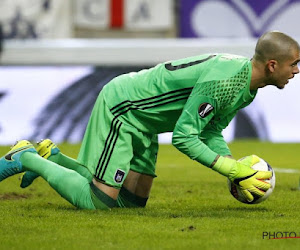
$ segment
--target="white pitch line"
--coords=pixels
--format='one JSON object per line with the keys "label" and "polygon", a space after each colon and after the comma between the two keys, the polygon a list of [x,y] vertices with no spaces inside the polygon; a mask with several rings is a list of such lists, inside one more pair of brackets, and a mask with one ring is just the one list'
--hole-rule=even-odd
{"label": "white pitch line", "polygon": [[300,170],[295,169],[291,169],[279,168],[273,168],[275,172],[282,173],[300,173]]}

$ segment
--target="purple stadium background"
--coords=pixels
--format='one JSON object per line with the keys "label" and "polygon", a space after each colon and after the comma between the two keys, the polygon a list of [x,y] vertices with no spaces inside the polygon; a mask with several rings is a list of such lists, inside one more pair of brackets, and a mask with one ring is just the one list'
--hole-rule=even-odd
{"label": "purple stadium background", "polygon": [[[182,37],[216,37],[220,36],[235,37],[258,37],[266,31],[270,29],[278,29],[290,33],[294,36],[300,36],[300,31],[295,29],[295,21],[298,19],[300,7],[300,0],[180,0],[180,26],[179,35]],[[202,31],[206,29],[210,31],[208,32]],[[227,28],[222,30],[222,27],[226,27]],[[200,27],[206,27],[203,29]]]}

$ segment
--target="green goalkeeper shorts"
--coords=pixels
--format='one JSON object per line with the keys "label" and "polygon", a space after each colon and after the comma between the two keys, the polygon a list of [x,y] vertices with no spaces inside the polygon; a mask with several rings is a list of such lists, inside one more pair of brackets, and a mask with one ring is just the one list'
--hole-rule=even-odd
{"label": "green goalkeeper shorts", "polygon": [[111,113],[104,100],[102,92],[100,92],[94,107],[85,133],[77,160],[82,164],[87,167],[97,180],[115,188],[120,188],[130,170],[155,177],[155,167],[158,149],[158,136],[146,134],[139,131],[131,125],[122,122]]}

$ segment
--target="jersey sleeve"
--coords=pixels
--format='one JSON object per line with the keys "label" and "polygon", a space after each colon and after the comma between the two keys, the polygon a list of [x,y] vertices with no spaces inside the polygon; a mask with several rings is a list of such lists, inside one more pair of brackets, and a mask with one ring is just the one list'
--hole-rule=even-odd
{"label": "jersey sleeve", "polygon": [[231,155],[231,152],[223,136],[221,131],[219,131],[207,129],[201,134],[201,140],[212,150],[218,154],[222,156],[226,156]]}
{"label": "jersey sleeve", "polygon": [[205,128],[214,115],[216,111],[217,107],[217,103],[214,99],[200,94],[195,91],[193,91],[186,104],[181,115],[176,123],[175,128],[173,132],[172,143],[177,149],[188,156],[192,159],[197,161],[206,166],[210,166],[217,156],[218,154],[209,148],[200,138],[201,133]]}
{"label": "jersey sleeve", "polygon": [[222,134],[223,129],[225,129],[236,114],[238,112],[236,111],[233,112],[228,114],[221,119],[215,118],[217,119],[212,119],[201,134],[201,138],[204,143],[212,150],[222,156],[231,155],[231,152]]}
{"label": "jersey sleeve", "polygon": [[[254,97],[249,94],[249,88],[251,73],[250,62],[242,58],[240,59],[232,57],[222,56],[216,64],[201,73],[195,86],[183,109],[182,113],[177,122],[174,128],[172,142],[175,147],[188,156],[206,166],[210,166],[218,154],[223,155],[230,154],[230,151],[222,135],[222,131],[230,122],[238,110],[244,106],[248,102],[252,101]],[[208,109],[211,105],[211,110]]]}

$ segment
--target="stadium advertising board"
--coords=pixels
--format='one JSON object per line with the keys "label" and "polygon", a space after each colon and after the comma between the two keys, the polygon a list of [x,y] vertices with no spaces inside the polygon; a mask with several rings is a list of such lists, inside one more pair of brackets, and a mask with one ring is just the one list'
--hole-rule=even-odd
{"label": "stadium advertising board", "polygon": [[[82,138],[94,102],[103,86],[114,77],[127,72],[141,70],[143,66],[128,67],[108,66],[104,67],[80,66],[1,66],[0,71],[0,145],[10,144],[20,139],[29,139],[33,141],[48,137],[57,142],[67,141],[72,142],[80,142]],[[239,138],[251,137],[276,142],[300,142],[300,135],[299,130],[300,124],[299,111],[300,101],[297,95],[300,91],[300,78],[297,74],[282,91],[272,86],[261,89],[253,103],[239,113],[223,133],[225,140],[229,141]],[[171,143],[171,133],[166,133],[159,136],[160,143]]]}

